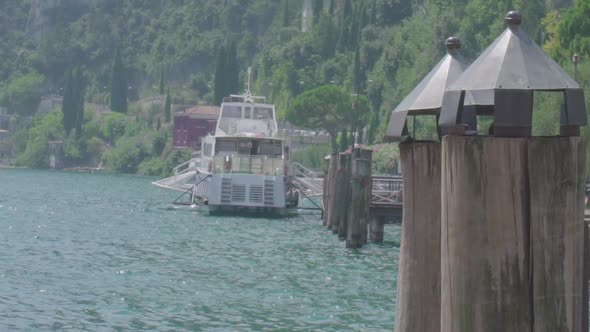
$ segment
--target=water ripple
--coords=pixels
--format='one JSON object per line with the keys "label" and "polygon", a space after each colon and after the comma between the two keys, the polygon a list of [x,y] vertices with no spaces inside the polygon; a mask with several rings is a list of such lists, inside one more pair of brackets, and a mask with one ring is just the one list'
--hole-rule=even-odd
{"label": "water ripple", "polygon": [[401,228],[387,225],[385,243],[353,251],[345,249],[343,243],[321,226],[318,215],[307,214],[286,219],[249,219],[238,217],[213,217],[201,212],[180,210],[167,206],[175,195],[150,186],[151,178],[98,174],[74,174],[21,170],[0,170],[2,187],[0,211],[0,241],[5,249],[0,256],[0,330],[61,330],[84,331],[109,330],[266,331],[284,330],[297,331],[390,331],[393,325],[397,265]]}

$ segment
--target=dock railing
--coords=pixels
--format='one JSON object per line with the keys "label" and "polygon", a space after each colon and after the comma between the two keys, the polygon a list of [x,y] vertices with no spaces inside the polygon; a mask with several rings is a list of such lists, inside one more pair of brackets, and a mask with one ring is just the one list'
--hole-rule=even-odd
{"label": "dock railing", "polygon": [[370,205],[375,206],[391,206],[402,205],[403,201],[403,181],[401,176],[372,176],[372,192]]}

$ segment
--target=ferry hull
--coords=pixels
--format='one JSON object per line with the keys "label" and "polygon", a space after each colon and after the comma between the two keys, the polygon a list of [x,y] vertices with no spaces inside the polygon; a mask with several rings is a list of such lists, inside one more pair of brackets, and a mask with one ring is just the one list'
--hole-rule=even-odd
{"label": "ferry hull", "polygon": [[287,193],[287,178],[283,176],[270,176],[247,174],[229,174],[211,174],[207,180],[206,186],[202,186],[197,194],[205,201],[211,213],[226,213],[235,214],[244,213],[253,214],[276,215],[282,216],[287,214],[288,208],[286,199]]}

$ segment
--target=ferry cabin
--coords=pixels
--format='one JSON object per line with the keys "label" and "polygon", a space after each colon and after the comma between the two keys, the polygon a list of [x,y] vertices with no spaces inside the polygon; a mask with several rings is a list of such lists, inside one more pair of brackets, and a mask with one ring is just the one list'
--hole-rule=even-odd
{"label": "ferry cabin", "polygon": [[223,102],[222,108],[215,135],[205,137],[202,146],[202,151],[200,173],[210,175],[206,190],[206,198],[210,211],[223,210],[233,211],[241,209],[271,211],[281,213],[286,207],[286,191],[287,185],[285,175],[286,171],[285,152],[282,139],[276,137],[277,129],[273,105],[252,103],[247,102]]}

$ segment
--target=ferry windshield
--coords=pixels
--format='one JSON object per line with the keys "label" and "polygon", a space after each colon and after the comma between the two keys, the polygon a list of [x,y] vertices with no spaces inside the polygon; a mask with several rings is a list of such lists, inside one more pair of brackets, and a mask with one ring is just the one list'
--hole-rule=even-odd
{"label": "ferry windshield", "polygon": [[222,112],[222,118],[241,118],[241,107],[239,106],[227,105],[223,107]]}
{"label": "ferry windshield", "polygon": [[273,119],[272,108],[264,107],[256,107],[254,108],[253,119]]}

